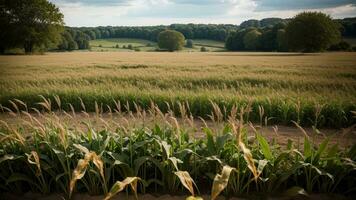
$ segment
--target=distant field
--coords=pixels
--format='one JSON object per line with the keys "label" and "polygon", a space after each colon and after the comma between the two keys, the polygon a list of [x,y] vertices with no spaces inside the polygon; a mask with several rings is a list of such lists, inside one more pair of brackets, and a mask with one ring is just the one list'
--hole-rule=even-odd
{"label": "distant field", "polygon": [[[130,44],[134,48],[138,48],[143,51],[151,51],[156,49],[157,45],[156,43],[151,41],[138,39],[123,38],[119,38],[115,39],[113,38],[109,38],[111,39],[102,39],[94,40],[90,41],[90,45],[92,49],[92,51],[134,51],[127,48]],[[119,45],[119,48],[116,48],[116,45]],[[124,46],[126,47],[125,49]]]}
{"label": "distant field", "polygon": [[[317,125],[322,126],[338,127],[348,125],[355,122],[350,111],[356,110],[356,53],[295,54],[291,53],[192,53],[182,52],[178,53],[122,52],[74,52],[70,53],[50,53],[46,55],[32,56],[0,56],[0,104],[11,107],[8,101],[15,98],[22,100],[33,106],[40,100],[40,94],[50,97],[56,94],[60,96],[64,105],[67,109],[70,102],[77,110],[81,109],[79,97],[85,102],[87,109],[93,111],[95,101],[115,107],[113,99],[131,103],[135,102],[146,109],[152,100],[163,110],[167,109],[166,101],[178,111],[177,101],[187,102],[193,115],[207,117],[212,112],[211,100],[228,110],[235,104],[241,106],[251,101],[253,105],[253,111],[249,118],[254,121],[260,121],[258,105],[264,107],[264,116],[271,117],[268,122],[289,124],[291,120],[299,121],[304,125],[313,125],[317,116]],[[316,116],[317,110],[321,110],[321,114]]]}
{"label": "distant field", "polygon": [[[154,51],[158,48],[157,43],[152,41],[139,39],[123,38],[114,38],[116,39],[110,38],[112,39],[102,39],[94,40],[90,41],[91,50],[94,51],[116,51],[120,52],[125,51],[134,51],[134,49],[139,49],[139,51]],[[184,47],[183,52],[189,52],[194,51],[192,52],[200,51],[200,49],[203,45],[209,51],[221,51],[225,50],[224,46],[224,42],[211,40],[193,40],[195,47],[193,48],[185,48]],[[128,45],[132,45],[133,49],[131,50],[123,47],[128,47]],[[116,45],[119,45],[119,48],[116,48]]]}

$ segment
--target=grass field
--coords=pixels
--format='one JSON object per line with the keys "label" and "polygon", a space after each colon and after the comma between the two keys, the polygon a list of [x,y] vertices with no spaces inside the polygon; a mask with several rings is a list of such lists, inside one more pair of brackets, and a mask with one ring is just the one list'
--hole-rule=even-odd
{"label": "grass field", "polygon": [[[141,51],[154,51],[158,48],[157,43],[152,41],[139,39],[121,38],[117,38],[115,39],[104,39],[92,40],[90,41],[91,51],[111,51],[115,52],[130,51],[134,51],[135,49]],[[225,50],[224,46],[224,42],[219,41],[207,40],[193,40],[194,44],[194,48],[185,48],[181,51],[186,52],[196,52],[200,51],[200,48],[204,46],[207,50],[212,52],[217,51],[223,51]],[[123,46],[128,47],[128,45],[132,45],[133,49],[128,49]],[[116,48],[116,45],[119,45],[119,48]]]}
{"label": "grass field", "polygon": [[53,98],[53,95],[59,95],[65,108],[69,109],[69,103],[77,109],[81,109],[79,97],[83,100],[86,105],[87,111],[95,111],[94,101],[104,105],[115,106],[113,100],[119,100],[124,104],[128,101],[133,109],[133,101],[143,108],[148,108],[151,101],[155,102],[163,111],[168,110],[167,103],[178,113],[177,101],[185,102],[189,105],[190,111],[194,116],[208,117],[214,109],[210,101],[217,103],[225,116],[224,109],[229,111],[233,105],[244,105],[251,102],[253,110],[249,116],[250,120],[257,122],[263,121],[268,117],[269,123],[277,123],[290,124],[291,120],[310,126],[340,127],[352,124],[356,121],[350,112],[356,110],[356,53],[291,54],[275,53],[183,53],[115,52],[108,53],[84,52],[73,52],[71,53],[52,53],[40,56],[0,56],[0,103],[5,106],[12,107],[9,101],[15,98],[22,100],[32,106],[41,100],[38,94]]}

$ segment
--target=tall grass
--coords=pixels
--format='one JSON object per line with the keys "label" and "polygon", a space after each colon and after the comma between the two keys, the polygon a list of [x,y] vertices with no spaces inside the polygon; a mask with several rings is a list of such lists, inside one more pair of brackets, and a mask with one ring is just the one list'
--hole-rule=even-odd
{"label": "tall grass", "polygon": [[[197,129],[186,128],[179,123],[172,112],[164,113],[153,103],[149,112],[157,120],[164,120],[152,127],[144,125],[131,128],[119,123],[115,131],[111,131],[110,127],[105,127],[101,130],[97,130],[90,123],[86,123],[86,129],[74,129],[58,119],[57,114],[52,111],[53,102],[44,98],[40,105],[50,114],[48,118],[39,111],[37,116],[21,110],[14,111],[8,110],[9,114],[26,116],[23,124],[12,125],[2,122],[0,130],[0,169],[0,191],[20,193],[31,191],[45,194],[52,193],[60,193],[66,198],[71,198],[72,194],[78,192],[86,192],[92,195],[103,194],[109,199],[129,185],[131,187],[125,192],[144,193],[181,193],[183,187],[187,188],[193,198],[198,199],[202,192],[198,189],[211,188],[211,196],[214,200],[218,195],[237,196],[253,194],[272,195],[286,191],[296,191],[300,193],[341,193],[347,195],[356,194],[356,146],[342,148],[335,144],[329,144],[329,137],[320,144],[315,143],[311,134],[305,132],[303,146],[291,141],[284,147],[266,139],[258,128],[254,128],[255,134],[254,141],[247,137],[248,117],[251,104],[241,107],[234,106],[228,114],[229,121],[223,128],[216,131],[208,127],[203,129],[207,137],[199,139],[190,136]],[[186,122],[194,123],[191,119],[192,114],[181,105],[182,114]],[[136,117],[145,118],[145,110],[136,107]],[[96,104],[96,113],[98,120],[102,120],[100,106]],[[217,110],[211,114],[215,120],[223,112]],[[46,118],[45,122],[37,120],[38,114]],[[122,115],[120,107],[117,102],[116,112]],[[57,98],[56,104],[62,104]],[[69,113],[62,111],[69,116],[74,117]]]}

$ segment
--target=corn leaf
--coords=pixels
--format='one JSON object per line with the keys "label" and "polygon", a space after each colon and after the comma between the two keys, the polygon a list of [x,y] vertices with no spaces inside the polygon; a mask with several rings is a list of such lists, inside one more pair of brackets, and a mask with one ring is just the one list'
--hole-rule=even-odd
{"label": "corn leaf", "polygon": [[104,200],[108,200],[110,199],[118,193],[125,189],[128,185],[130,185],[135,195],[135,196],[137,200],[137,184],[139,180],[142,180],[138,177],[128,177],[122,181],[118,181],[114,184],[110,190],[110,192],[105,196]]}
{"label": "corn leaf", "polygon": [[211,199],[214,200],[215,200],[220,193],[225,189],[228,183],[231,172],[235,170],[236,169],[229,166],[224,166],[222,170],[221,174],[217,174],[214,179],[213,185],[211,193]]}
{"label": "corn leaf", "polygon": [[193,179],[191,177],[187,171],[178,171],[174,173],[176,174],[174,175],[177,175],[181,182],[184,187],[189,190],[193,197],[194,195],[195,197],[194,189],[193,185],[195,185],[195,183]]}

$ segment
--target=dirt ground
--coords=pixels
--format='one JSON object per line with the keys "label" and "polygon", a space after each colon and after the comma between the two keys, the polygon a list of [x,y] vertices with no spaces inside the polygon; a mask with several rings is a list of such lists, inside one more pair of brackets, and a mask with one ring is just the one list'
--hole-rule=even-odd
{"label": "dirt ground", "polygon": [[[69,128],[78,130],[79,131],[87,131],[87,126],[83,122],[90,124],[90,126],[98,130],[107,129],[114,131],[119,127],[124,127],[127,129],[145,127],[151,127],[157,123],[166,126],[175,126],[174,121],[169,116],[165,116],[165,118],[148,116],[144,117],[133,114],[106,114],[97,115],[94,113],[76,113],[75,117],[60,113],[56,113],[53,115],[46,114],[42,115],[32,114],[40,123],[49,123],[52,121],[57,121],[65,125]],[[324,138],[329,137],[330,139],[330,144],[338,143],[341,147],[349,147],[356,143],[356,125],[348,128],[340,129],[325,129],[315,130],[310,127],[304,127],[305,134],[299,127],[279,125],[273,126],[269,125],[260,127],[259,125],[253,124],[246,125],[249,135],[252,141],[256,131],[261,134],[271,142],[274,141],[283,147],[291,140],[297,145],[302,145],[306,133],[314,142],[318,144],[322,142]],[[180,127],[187,130],[196,138],[201,138],[205,137],[205,133],[202,130],[203,127],[207,126],[213,130],[218,134],[222,130],[226,123],[227,122],[214,122],[210,120],[194,119],[193,121],[189,121],[178,118],[177,120]],[[12,126],[17,126],[29,123],[29,118],[25,115],[12,116],[8,114],[0,114],[0,119]]]}

